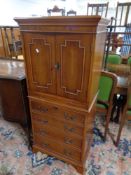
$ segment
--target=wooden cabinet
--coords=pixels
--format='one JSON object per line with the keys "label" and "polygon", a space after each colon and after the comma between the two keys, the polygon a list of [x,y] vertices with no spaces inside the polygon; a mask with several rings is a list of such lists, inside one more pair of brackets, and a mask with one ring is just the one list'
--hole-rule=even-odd
{"label": "wooden cabinet", "polygon": [[0,94],[1,108],[3,118],[6,120],[14,122],[18,122],[20,124],[24,127],[27,128],[28,125],[30,125],[29,106],[27,95],[26,77],[25,76],[24,62],[22,61],[15,60],[11,59],[8,59],[4,57],[2,58],[0,58]]}
{"label": "wooden cabinet", "polygon": [[30,18],[17,18],[15,19],[19,24],[23,42],[27,78],[28,90],[30,105],[30,109],[32,121],[33,135],[33,151],[40,151],[56,157],[68,163],[70,163],[76,167],[78,171],[84,174],[85,170],[85,163],[90,148],[92,137],[93,123],[95,116],[95,103],[98,91],[98,84],[103,57],[105,40],[106,34],[106,28],[108,21],[97,16],[75,16],[71,17],[52,17]]}
{"label": "wooden cabinet", "polygon": [[27,70],[30,76],[29,81],[29,86],[30,90],[40,92],[58,95],[67,98],[77,100],[82,102],[86,102],[87,96],[87,85],[89,80],[89,76],[85,76],[89,74],[89,69],[91,53],[91,47],[90,43],[91,37],[89,34],[86,38],[84,34],[78,34],[80,35],[75,34],[69,35],[71,34],[63,34],[65,35],[59,34],[60,35],[55,34],[50,36],[50,34],[34,34],[25,33],[24,36],[24,40],[26,41],[25,46],[27,48],[25,51],[26,57],[28,57],[30,66],[30,70]]}

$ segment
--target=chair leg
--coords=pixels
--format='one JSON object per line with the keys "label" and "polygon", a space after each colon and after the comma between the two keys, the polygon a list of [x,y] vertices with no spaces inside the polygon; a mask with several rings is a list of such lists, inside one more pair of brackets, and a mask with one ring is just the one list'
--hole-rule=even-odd
{"label": "chair leg", "polygon": [[111,116],[111,109],[110,109],[107,115],[106,119],[105,130],[104,139],[106,140],[107,133],[109,128],[109,124]]}
{"label": "chair leg", "polygon": [[115,145],[118,146],[120,139],[121,133],[126,120],[126,113],[124,113],[123,115],[122,113],[120,120],[120,124],[117,137]]}

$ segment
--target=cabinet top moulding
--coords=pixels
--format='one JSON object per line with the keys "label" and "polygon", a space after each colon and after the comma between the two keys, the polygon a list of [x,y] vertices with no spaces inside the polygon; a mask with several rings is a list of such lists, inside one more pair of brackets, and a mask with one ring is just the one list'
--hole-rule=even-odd
{"label": "cabinet top moulding", "polygon": [[[20,29],[21,31],[40,32],[52,32],[56,33],[58,32],[63,33],[61,32],[71,33],[71,31],[77,33],[94,33],[105,32],[105,26],[107,26],[109,22],[109,20],[102,18],[100,17],[102,16],[96,16],[92,15],[94,16],[58,16],[40,17],[28,17],[30,18],[24,17],[20,17],[14,18],[15,21],[19,23]],[[52,28],[49,27],[53,26],[52,27]]]}

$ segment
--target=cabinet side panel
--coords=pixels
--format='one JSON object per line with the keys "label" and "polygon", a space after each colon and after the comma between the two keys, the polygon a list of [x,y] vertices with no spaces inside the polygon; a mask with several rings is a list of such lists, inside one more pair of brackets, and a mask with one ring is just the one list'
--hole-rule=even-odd
{"label": "cabinet side panel", "polygon": [[92,100],[93,100],[95,95],[97,94],[99,81],[100,73],[101,72],[103,59],[104,53],[105,42],[106,32],[101,32],[103,33],[99,33],[95,36],[94,37],[94,47],[92,49],[92,56],[91,58],[92,62],[91,67],[91,71],[89,83],[89,87],[88,96],[89,104],[91,104]]}

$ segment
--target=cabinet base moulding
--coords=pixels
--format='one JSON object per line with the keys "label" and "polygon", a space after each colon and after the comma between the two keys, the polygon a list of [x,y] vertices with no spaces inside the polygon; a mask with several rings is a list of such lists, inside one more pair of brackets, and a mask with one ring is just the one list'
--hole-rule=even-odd
{"label": "cabinet base moulding", "polygon": [[34,144],[32,148],[34,153],[36,153],[40,151],[41,153],[46,154],[50,156],[53,156],[59,159],[60,160],[64,161],[64,162],[72,165],[77,171],[79,173],[83,175],[86,175],[86,168],[83,167],[81,163],[82,162],[76,162],[78,161],[71,160],[68,158],[64,157],[64,156],[57,153],[52,152],[45,149],[43,149],[40,147],[36,145],[35,146]]}

